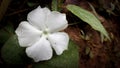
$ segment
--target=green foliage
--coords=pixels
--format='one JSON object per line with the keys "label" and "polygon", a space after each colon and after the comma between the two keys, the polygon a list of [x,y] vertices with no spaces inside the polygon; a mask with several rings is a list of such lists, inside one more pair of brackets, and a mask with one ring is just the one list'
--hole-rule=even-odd
{"label": "green foliage", "polygon": [[10,37],[14,34],[14,30],[12,25],[10,24],[7,25],[7,26],[1,29],[0,30],[0,44],[4,44],[9,38]]}
{"label": "green foliage", "polygon": [[30,7],[32,7],[36,5],[38,3],[28,2],[27,1],[27,5]]}
{"label": "green foliage", "polygon": [[90,47],[86,47],[85,52],[87,54],[89,54],[91,50],[90,51]]}
{"label": "green foliage", "polygon": [[73,5],[67,5],[67,9],[70,11],[79,18],[90,25],[93,29],[98,31],[102,34],[108,39],[110,40],[110,37],[109,37],[107,32],[101,23],[93,14],[88,11],[83,9],[80,7]]}
{"label": "green foliage", "polygon": [[61,11],[62,10],[61,6],[62,7],[64,0],[52,0],[51,7],[52,11]]}
{"label": "green foliage", "polygon": [[16,35],[15,35],[11,37],[5,44],[2,49],[1,54],[1,55],[3,59],[6,63],[7,64],[24,64],[28,63],[28,59],[29,60],[26,55],[25,52],[25,48],[20,47],[18,42],[17,37]]}
{"label": "green foliage", "polygon": [[[68,50],[64,51],[64,53],[62,55],[58,56],[54,53],[54,55],[51,60],[39,62],[40,63],[35,63],[33,64],[33,68],[40,68],[38,67],[43,68],[78,68],[79,60],[79,55],[77,46],[71,41],[70,41]],[[18,36],[14,35],[12,37],[11,36],[9,40],[8,38],[8,40],[2,48],[1,55],[3,59],[6,63],[6,64],[10,64],[21,65],[19,64],[24,65],[30,63],[32,63],[32,59],[28,58],[25,52],[25,48],[19,46],[18,39],[17,41],[17,37]]]}
{"label": "green foliage", "polygon": [[52,9],[53,11],[57,11],[58,9],[58,0],[52,0]]}
{"label": "green foliage", "polygon": [[[64,51],[65,52],[61,55],[60,56],[54,55],[52,59],[50,60],[37,63],[36,62],[33,66],[33,68],[78,68],[79,60],[79,55],[77,46],[71,41],[70,41],[68,50]],[[55,53],[54,52],[54,54],[55,54]]]}

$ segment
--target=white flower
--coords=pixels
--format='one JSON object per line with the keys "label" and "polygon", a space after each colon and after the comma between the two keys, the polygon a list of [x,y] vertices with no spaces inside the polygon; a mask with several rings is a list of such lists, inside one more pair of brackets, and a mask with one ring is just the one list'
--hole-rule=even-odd
{"label": "white flower", "polygon": [[40,6],[38,7],[34,10],[29,13],[28,14],[27,18],[28,22],[26,21],[22,21],[19,25],[15,32],[16,32],[17,36],[18,36],[18,40],[21,47],[26,47],[26,53],[28,57],[33,58],[35,62],[37,62],[51,59],[53,54],[53,50],[51,49],[54,49],[57,55],[61,55],[65,49],[66,51],[68,47],[69,38],[68,34],[67,34],[64,32],[57,32],[62,30],[66,28],[67,28],[68,24],[67,20],[66,19],[66,15],[58,12],[56,11],[52,11],[52,12],[47,8],[41,8]]}

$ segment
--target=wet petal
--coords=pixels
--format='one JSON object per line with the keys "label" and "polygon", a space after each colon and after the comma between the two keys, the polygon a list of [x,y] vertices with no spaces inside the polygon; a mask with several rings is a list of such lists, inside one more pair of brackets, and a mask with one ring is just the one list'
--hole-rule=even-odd
{"label": "wet petal", "polygon": [[39,29],[43,30],[43,29],[47,28],[45,26],[46,19],[48,14],[50,14],[50,10],[47,8],[41,8],[39,5],[38,7],[29,13],[28,14],[27,19],[30,23],[31,24]]}
{"label": "wet petal", "polygon": [[68,49],[69,37],[66,33],[62,32],[56,32],[58,33],[54,33],[48,36],[48,39],[52,45],[52,46],[54,49],[57,55],[61,55],[63,52],[63,51]]}
{"label": "wet petal", "polygon": [[59,31],[65,29],[68,25],[68,23],[66,19],[66,15],[58,12],[56,11],[51,12],[49,15],[48,15],[46,24],[47,28],[51,31],[49,32],[54,32]]}
{"label": "wet petal", "polygon": [[42,60],[47,60],[51,59],[52,55],[52,49],[48,40],[46,40],[43,36],[39,41],[34,44],[34,45],[27,48],[26,47],[26,52],[28,56],[28,57],[33,58],[35,62],[44,61]]}
{"label": "wet petal", "polygon": [[39,30],[35,28],[27,22],[26,21],[22,21],[24,22],[21,22],[15,32],[16,32],[16,33],[18,37],[18,39],[20,46],[25,47],[33,45],[35,42],[39,40],[41,35],[41,31],[39,31]]}

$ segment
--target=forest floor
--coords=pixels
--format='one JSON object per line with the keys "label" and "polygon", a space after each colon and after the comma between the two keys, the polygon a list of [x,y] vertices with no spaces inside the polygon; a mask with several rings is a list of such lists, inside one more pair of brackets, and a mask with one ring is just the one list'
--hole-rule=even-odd
{"label": "forest floor", "polygon": [[[72,40],[79,46],[79,63],[80,68],[119,68],[120,62],[120,27],[120,10],[115,9],[118,8],[120,6],[120,2],[118,3],[113,3],[115,2],[111,0],[107,0],[101,3],[100,3],[96,0],[65,0],[64,5],[64,6],[68,4],[74,4],[79,6],[89,11],[94,13],[93,11],[88,3],[92,4],[95,9],[99,19],[105,28],[108,32],[110,37],[111,37],[111,41],[109,41],[105,39],[102,42],[101,39],[100,33],[91,28],[89,25],[84,23],[84,22],[73,24],[72,25],[72,21],[77,20],[75,16],[73,17],[72,18],[72,14],[69,12],[63,7],[63,8],[62,12],[66,13],[68,18],[69,24],[70,24],[68,28],[64,31],[67,32]],[[4,17],[2,19],[0,25],[2,25],[0,28],[4,27],[6,24],[11,23],[15,26],[14,27],[15,30],[21,20],[24,20],[28,12],[34,8],[36,6],[40,4],[40,5],[45,6],[46,4],[50,4],[51,0],[39,0],[33,1],[35,0],[30,0],[31,4],[32,2],[34,6],[31,9],[27,4],[27,0],[25,0],[17,1],[13,0],[9,5],[6,12]],[[112,6],[111,4],[112,2],[114,6],[115,4],[115,7],[113,11],[111,10]],[[108,9],[111,12],[107,12]],[[3,62],[1,61],[0,61],[1,64]],[[98,8],[102,8],[102,10],[100,9]],[[116,1],[118,0],[114,0]]]}
{"label": "forest floor", "polygon": [[[99,33],[91,28],[89,25],[83,24],[83,23],[71,26],[70,25],[68,29],[66,29],[66,32],[68,32],[73,41],[74,41],[79,45],[80,49],[79,48],[80,58],[80,68],[119,68],[120,60],[120,40],[119,42],[120,38],[120,26],[119,28],[120,24],[119,22],[120,16],[118,12],[117,14],[117,10],[111,11],[112,12],[116,11],[115,14],[110,14],[109,16],[109,12],[104,11],[107,10],[108,10],[111,8],[108,6],[111,2],[112,4],[111,0],[107,0],[102,3],[103,5],[104,6],[100,6],[103,7],[104,9],[103,11],[96,10],[96,11],[98,15],[99,19],[108,32],[112,40],[111,42],[109,41],[105,41],[104,39],[104,42],[101,42],[101,38]],[[82,0],[84,1],[76,0],[67,0],[67,4],[75,4],[91,12],[93,12],[93,10],[91,10],[89,4],[88,5],[88,1]],[[91,0],[89,3],[90,3],[95,7],[99,9],[100,8],[99,2],[97,4],[95,0]],[[106,8],[104,8],[104,7],[108,7]],[[119,5],[120,7],[120,2]],[[83,31],[81,31],[82,29]],[[82,32],[84,31],[84,33]]]}

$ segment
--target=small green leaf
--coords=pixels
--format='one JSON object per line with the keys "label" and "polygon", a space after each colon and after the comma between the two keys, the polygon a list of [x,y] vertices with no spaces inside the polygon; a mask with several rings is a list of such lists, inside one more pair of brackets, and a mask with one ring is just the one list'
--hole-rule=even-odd
{"label": "small green leaf", "polygon": [[3,59],[6,63],[7,64],[24,64],[28,63],[28,59],[29,60],[26,55],[25,52],[25,48],[20,47],[18,42],[17,37],[16,35],[15,35],[11,37],[5,44],[2,48],[1,55]]}
{"label": "small green leaf", "polygon": [[[68,50],[64,51],[62,55],[58,56],[59,55],[54,55],[51,60],[41,62],[37,63],[36,62],[33,66],[33,68],[78,68],[79,60],[79,55],[77,46],[71,41],[70,41]],[[55,54],[55,53],[54,52],[54,54]]]}
{"label": "small green leaf", "polygon": [[52,0],[52,9],[53,11],[57,11],[58,9],[58,0]]}
{"label": "small green leaf", "polygon": [[90,58],[94,58],[94,55],[92,51],[91,50],[89,54]]}
{"label": "small green leaf", "polygon": [[86,47],[86,51],[85,49],[86,54],[89,54],[90,52],[90,47]]}
{"label": "small green leaf", "polygon": [[27,5],[30,7],[32,7],[36,5],[38,3],[28,2],[27,1]]}
{"label": "small green leaf", "polygon": [[67,5],[67,9],[70,11],[79,18],[90,25],[93,29],[98,31],[103,34],[106,38],[110,40],[110,37],[109,37],[107,32],[101,23],[93,14],[86,10],[81,8],[82,7],[80,7],[73,5]]}

